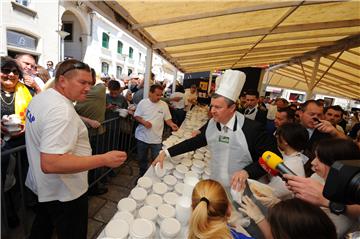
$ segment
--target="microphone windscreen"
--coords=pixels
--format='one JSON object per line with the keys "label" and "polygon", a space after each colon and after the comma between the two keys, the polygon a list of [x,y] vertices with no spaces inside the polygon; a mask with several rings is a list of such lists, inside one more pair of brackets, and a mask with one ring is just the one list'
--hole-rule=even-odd
{"label": "microphone windscreen", "polygon": [[279,156],[274,153],[270,151],[267,151],[263,153],[262,157],[266,163],[268,167],[270,167],[272,169],[277,171],[276,167],[281,163],[283,163],[283,159],[279,157]]}
{"label": "microphone windscreen", "polygon": [[260,166],[269,174],[273,176],[276,176],[278,173],[278,171],[272,169],[266,164],[265,160],[261,157],[260,156],[258,163],[259,161]]}

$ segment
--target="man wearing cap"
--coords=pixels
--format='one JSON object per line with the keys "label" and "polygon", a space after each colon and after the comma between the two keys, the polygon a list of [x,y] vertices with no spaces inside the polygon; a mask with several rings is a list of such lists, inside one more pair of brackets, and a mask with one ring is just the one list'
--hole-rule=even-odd
{"label": "man wearing cap", "polygon": [[238,71],[228,70],[224,73],[220,85],[216,91],[212,96],[211,103],[211,111],[213,118],[209,120],[207,124],[200,129],[201,133],[194,137],[162,151],[154,161],[153,165],[159,162],[161,165],[166,156],[172,157],[208,145],[212,155],[211,166],[211,178],[220,182],[226,188],[232,187],[238,190],[244,186],[246,178],[258,178],[265,174],[257,161],[264,151],[269,150],[278,153],[275,139],[267,133],[260,123],[246,118],[240,113],[236,111],[236,101],[245,82],[245,73]]}

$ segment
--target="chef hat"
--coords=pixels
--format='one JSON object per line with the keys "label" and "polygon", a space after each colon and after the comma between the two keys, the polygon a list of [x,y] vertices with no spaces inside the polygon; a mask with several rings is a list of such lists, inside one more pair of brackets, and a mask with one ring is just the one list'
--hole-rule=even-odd
{"label": "chef hat", "polygon": [[222,77],[219,85],[215,93],[225,97],[235,102],[236,102],[244,85],[246,77],[245,73],[242,72],[237,70],[233,70],[229,69],[230,70],[226,70]]}
{"label": "chef hat", "polygon": [[216,77],[215,84],[215,90],[217,90],[219,88],[221,80],[222,80],[222,76],[220,75]]}

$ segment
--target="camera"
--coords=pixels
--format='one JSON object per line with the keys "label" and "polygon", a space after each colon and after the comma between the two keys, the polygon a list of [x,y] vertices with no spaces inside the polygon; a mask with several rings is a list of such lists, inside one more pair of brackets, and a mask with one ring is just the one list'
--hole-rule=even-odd
{"label": "camera", "polygon": [[347,160],[337,161],[333,163],[331,167],[324,187],[323,194],[324,197],[333,202],[345,204],[360,204],[360,159],[355,160]]}

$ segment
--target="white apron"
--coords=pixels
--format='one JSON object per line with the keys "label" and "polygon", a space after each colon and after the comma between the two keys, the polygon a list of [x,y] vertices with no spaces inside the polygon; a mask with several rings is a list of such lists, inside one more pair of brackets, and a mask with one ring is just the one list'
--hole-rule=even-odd
{"label": "white apron", "polygon": [[[246,166],[253,162],[250,154],[245,136],[242,130],[245,118],[242,114],[236,112],[236,118],[233,129],[229,129],[226,133],[218,129],[219,124],[212,119],[210,120],[206,130],[206,139],[210,150],[212,155],[212,159],[210,162],[211,174],[210,178],[215,180],[221,183],[225,187],[229,187],[231,178],[234,172],[238,171],[242,169]],[[234,131],[232,130],[237,129]]]}

